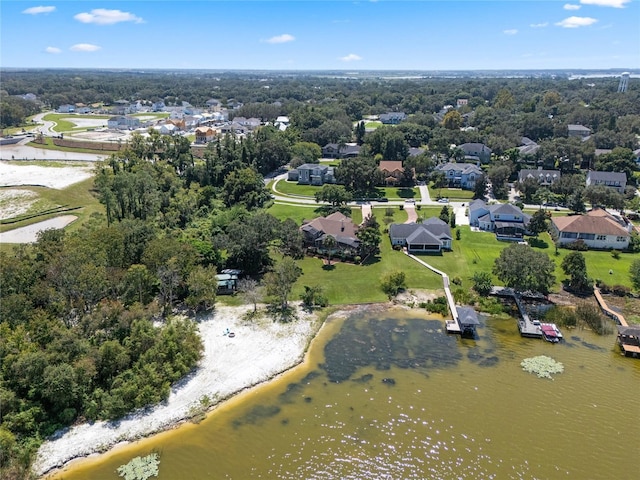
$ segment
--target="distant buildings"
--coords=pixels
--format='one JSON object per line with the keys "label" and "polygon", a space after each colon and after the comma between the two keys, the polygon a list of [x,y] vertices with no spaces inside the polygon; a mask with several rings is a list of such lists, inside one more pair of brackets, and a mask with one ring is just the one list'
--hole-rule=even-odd
{"label": "distant buildings", "polygon": [[316,164],[304,164],[288,172],[287,180],[292,181],[297,181],[298,184],[315,185],[320,186],[329,183],[335,183],[334,168],[326,165]]}
{"label": "distant buildings", "polygon": [[521,183],[530,178],[535,179],[539,185],[544,186],[548,186],[552,184],[556,181],[561,177],[561,172],[558,170],[545,170],[541,169],[523,169],[519,171],[518,177],[518,181]]}
{"label": "distant buildings", "polygon": [[577,124],[568,124],[568,136],[573,137],[588,138],[591,134],[591,130],[587,127]]}
{"label": "distant buildings", "polygon": [[448,163],[439,165],[434,169],[443,173],[448,183],[449,187],[466,189],[470,190],[474,190],[476,180],[482,176],[483,172],[477,165],[469,163],[459,163],[448,162]]}
{"label": "distant buildings", "polygon": [[530,221],[531,217],[523,212],[517,206],[509,204],[499,204],[487,205],[483,200],[475,200],[469,204],[469,219],[470,225],[486,231],[494,232],[498,238],[511,239],[522,238],[527,231],[527,227]]}
{"label": "distant buildings", "polygon": [[404,247],[411,253],[436,253],[446,250],[451,250],[452,239],[450,227],[447,223],[438,218],[432,217],[420,223],[391,224],[389,227],[389,234],[392,245]]}

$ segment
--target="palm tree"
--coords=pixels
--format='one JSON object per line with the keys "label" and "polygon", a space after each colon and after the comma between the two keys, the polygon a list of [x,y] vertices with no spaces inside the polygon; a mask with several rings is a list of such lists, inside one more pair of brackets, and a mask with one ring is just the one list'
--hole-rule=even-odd
{"label": "palm tree", "polygon": [[323,246],[325,249],[325,253],[327,257],[328,264],[331,265],[331,258],[333,251],[336,247],[337,243],[336,239],[332,235],[326,234],[323,240]]}

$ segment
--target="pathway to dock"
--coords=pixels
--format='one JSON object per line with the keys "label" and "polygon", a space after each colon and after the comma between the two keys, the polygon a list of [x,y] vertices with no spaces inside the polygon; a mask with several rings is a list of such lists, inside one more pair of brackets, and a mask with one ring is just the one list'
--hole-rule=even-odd
{"label": "pathway to dock", "polygon": [[449,278],[447,274],[439,270],[415,256],[409,253],[404,249],[403,251],[406,255],[442,277],[444,289],[448,304],[453,320],[446,320],[446,326],[447,332],[454,333],[461,333],[457,310],[454,299],[451,293],[450,288]]}
{"label": "pathway to dock", "polygon": [[538,338],[542,337],[542,331],[539,323],[536,325],[531,319],[525,309],[521,301],[521,295],[511,288],[494,286],[491,291],[492,295],[512,297],[514,300],[519,311],[521,318],[518,319],[518,326],[521,336]]}
{"label": "pathway to dock", "polygon": [[612,318],[618,322],[621,326],[628,327],[626,320],[623,315],[610,309],[601,294],[599,288],[594,287],[594,295],[600,307],[604,312],[608,316]]}

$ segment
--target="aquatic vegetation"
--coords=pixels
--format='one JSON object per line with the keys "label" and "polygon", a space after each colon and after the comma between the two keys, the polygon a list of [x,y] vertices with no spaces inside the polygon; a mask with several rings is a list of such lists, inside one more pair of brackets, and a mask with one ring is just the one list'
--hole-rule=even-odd
{"label": "aquatic vegetation", "polygon": [[157,453],[153,453],[144,457],[135,457],[128,463],[118,467],[117,471],[120,477],[122,477],[126,480],[146,480],[152,477],[157,477],[159,469],[159,456]]}
{"label": "aquatic vegetation", "polygon": [[547,378],[552,379],[552,374],[561,373],[564,371],[564,367],[562,363],[558,362],[547,356],[543,355],[525,359],[521,363],[521,365],[526,372],[535,373],[540,378]]}

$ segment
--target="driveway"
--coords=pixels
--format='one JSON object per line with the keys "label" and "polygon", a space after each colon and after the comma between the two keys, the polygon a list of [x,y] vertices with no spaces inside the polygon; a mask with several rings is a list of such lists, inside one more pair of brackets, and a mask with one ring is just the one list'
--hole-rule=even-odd
{"label": "driveway", "polygon": [[416,223],[418,216],[416,211],[415,204],[405,204],[404,209],[409,217],[405,223]]}

